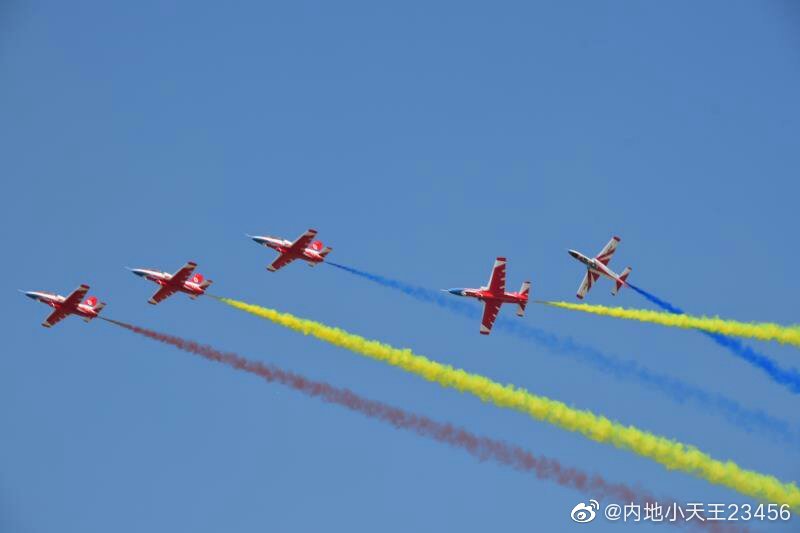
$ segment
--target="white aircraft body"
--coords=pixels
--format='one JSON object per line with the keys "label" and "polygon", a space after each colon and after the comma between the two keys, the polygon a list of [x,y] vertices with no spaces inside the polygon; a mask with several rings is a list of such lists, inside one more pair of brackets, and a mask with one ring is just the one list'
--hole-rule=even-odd
{"label": "white aircraft body", "polygon": [[577,293],[577,299],[583,299],[585,295],[593,286],[600,276],[608,278],[615,282],[615,286],[612,290],[612,295],[616,295],[621,287],[627,285],[627,278],[631,271],[631,267],[626,267],[621,274],[617,274],[610,269],[608,265],[620,241],[620,237],[614,236],[602,250],[596,256],[591,258],[586,256],[575,250],[568,250],[568,253],[586,266],[587,271],[582,281]]}

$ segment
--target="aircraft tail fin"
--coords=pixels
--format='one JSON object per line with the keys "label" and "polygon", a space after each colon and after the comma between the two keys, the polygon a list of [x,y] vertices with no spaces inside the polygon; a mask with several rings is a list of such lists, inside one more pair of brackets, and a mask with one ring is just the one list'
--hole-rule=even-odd
{"label": "aircraft tail fin", "polygon": [[89,296],[84,302],[85,305],[91,308],[98,313],[105,307],[106,303],[98,301],[97,297],[93,296]]}
{"label": "aircraft tail fin", "polygon": [[517,316],[523,317],[526,307],[530,291],[531,284],[530,281],[524,281],[520,287],[519,294],[524,297],[524,300],[518,304]]}
{"label": "aircraft tail fin", "polygon": [[521,286],[519,292],[519,294],[527,298],[529,295],[531,285],[530,281],[524,281]]}
{"label": "aircraft tail fin", "polygon": [[612,291],[612,295],[616,295],[621,287],[627,284],[627,278],[632,271],[631,267],[626,267],[622,273],[620,274],[619,279],[615,281],[615,286]]}
{"label": "aircraft tail fin", "polygon": [[[97,299],[94,297],[90,297],[85,303],[90,306],[98,315],[107,304],[104,302],[97,302]],[[82,319],[87,323],[96,317],[94,316],[88,316]],[[93,303],[88,300],[93,299]]]}
{"label": "aircraft tail fin", "polygon": [[202,289],[204,289],[211,285],[213,282],[212,280],[208,280],[199,272],[194,274],[194,275],[190,280],[197,285]]}

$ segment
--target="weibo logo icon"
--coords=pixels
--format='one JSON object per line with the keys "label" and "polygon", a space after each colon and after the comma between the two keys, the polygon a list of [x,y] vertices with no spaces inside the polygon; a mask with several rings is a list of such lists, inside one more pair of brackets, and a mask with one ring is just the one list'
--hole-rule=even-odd
{"label": "weibo logo icon", "polygon": [[576,505],[572,510],[570,515],[572,520],[578,523],[587,523],[593,521],[596,516],[596,512],[599,508],[599,504],[595,499],[590,499],[588,505],[582,502]]}

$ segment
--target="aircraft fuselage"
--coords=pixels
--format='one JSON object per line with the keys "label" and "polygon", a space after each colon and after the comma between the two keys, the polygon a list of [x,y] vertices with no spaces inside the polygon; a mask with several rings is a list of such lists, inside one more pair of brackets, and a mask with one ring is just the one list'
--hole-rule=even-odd
{"label": "aircraft fuselage", "polygon": [[252,239],[256,242],[264,246],[275,250],[281,254],[287,254],[309,262],[320,263],[324,261],[324,256],[317,251],[310,247],[307,247],[299,253],[295,252],[291,249],[292,242],[283,239],[267,236],[253,236]]}
{"label": "aircraft fuselage", "polygon": [[66,313],[79,315],[85,318],[94,318],[98,316],[96,309],[88,305],[81,303],[71,308],[63,308],[66,297],[56,294],[38,291],[28,291],[23,294],[31,298],[47,305],[57,310],[62,310]]}
{"label": "aircraft fuselage", "polygon": [[[130,270],[135,274],[151,281],[161,286],[165,286],[169,285],[172,279],[173,275],[169,273],[155,270],[138,268]],[[193,296],[199,295],[205,293],[205,288],[199,284],[189,279],[179,286],[177,290]]]}
{"label": "aircraft fuselage", "polygon": [[593,258],[588,257],[575,250],[568,250],[568,253],[574,258],[585,265],[589,270],[605,277],[616,281],[619,280],[619,276],[608,268],[607,266]]}
{"label": "aircraft fuselage", "polygon": [[463,288],[455,288],[453,289],[448,289],[447,292],[459,296],[475,298],[481,301],[492,301],[504,303],[514,303],[518,304],[522,302],[527,302],[527,296],[516,292],[493,292],[485,289]]}

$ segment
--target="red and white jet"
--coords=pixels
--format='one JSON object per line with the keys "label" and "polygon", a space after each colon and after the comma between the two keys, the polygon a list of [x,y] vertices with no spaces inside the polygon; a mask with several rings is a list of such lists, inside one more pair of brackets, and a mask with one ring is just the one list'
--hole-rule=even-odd
{"label": "red and white jet", "polygon": [[497,257],[494,263],[491,275],[487,286],[475,289],[471,288],[459,288],[444,290],[455,295],[476,298],[484,303],[484,310],[480,329],[480,333],[485,335],[489,334],[502,304],[507,303],[518,304],[517,316],[523,317],[528,300],[530,289],[530,281],[523,282],[519,292],[505,292],[506,272],[506,257]]}
{"label": "red and white jet", "polygon": [[309,229],[297,239],[293,242],[280,238],[268,236],[254,236],[248,235],[252,240],[264,246],[278,251],[281,255],[270,264],[266,269],[273,273],[293,261],[299,259],[305,261],[312,267],[324,261],[326,256],[332,251],[332,247],[324,247],[322,242],[318,240],[312,241],[318,232],[313,229]]}
{"label": "red and white jet", "polygon": [[596,257],[590,258],[574,250],[568,250],[569,254],[576,259],[586,265],[587,271],[582,281],[577,293],[577,298],[583,299],[585,295],[592,287],[600,276],[607,277],[615,282],[615,286],[612,290],[612,295],[616,295],[621,287],[627,284],[626,280],[631,271],[631,267],[626,267],[619,276],[607,267],[620,241],[620,237],[614,236]]}
{"label": "red and white jet", "polygon": [[97,317],[106,304],[98,301],[97,297],[91,296],[82,301],[89,289],[88,285],[82,284],[67,297],[52,293],[36,291],[22,291],[26,296],[39,301],[54,308],[54,310],[45,320],[41,325],[48,328],[56,324],[70,314],[78,315],[88,322]]}
{"label": "red and white jet", "polygon": [[135,274],[158,284],[160,287],[148,302],[154,305],[159,303],[170,296],[178,292],[182,292],[187,294],[194,300],[200,295],[204,294],[206,290],[213,282],[205,279],[201,273],[193,273],[197,265],[193,262],[188,262],[174,274],[155,270],[138,268],[133,269],[129,269]]}

